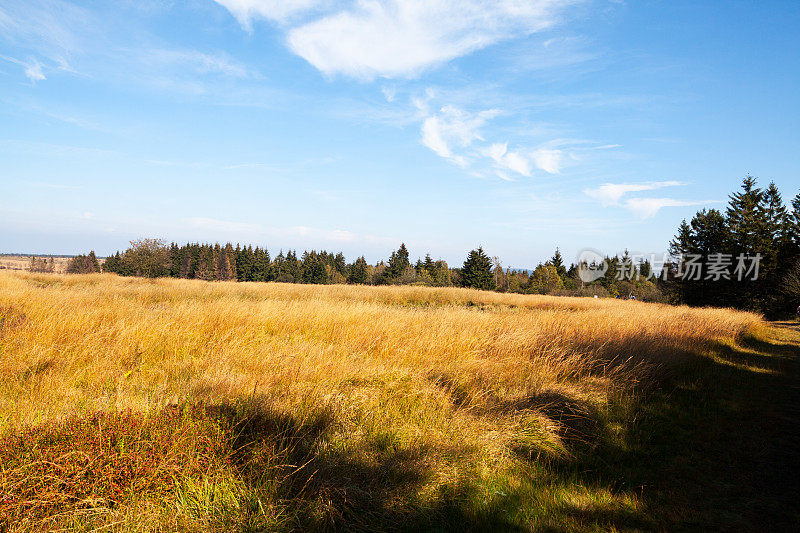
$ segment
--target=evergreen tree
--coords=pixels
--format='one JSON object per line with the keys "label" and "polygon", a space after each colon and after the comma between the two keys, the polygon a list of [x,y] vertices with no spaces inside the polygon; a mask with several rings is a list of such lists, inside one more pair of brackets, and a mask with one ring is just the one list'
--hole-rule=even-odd
{"label": "evergreen tree", "polygon": [[101,272],[100,264],[93,250],[91,250],[88,255],[87,260],[91,269],[91,272],[97,273]]}
{"label": "evergreen tree", "polygon": [[554,254],[548,263],[556,268],[556,271],[561,279],[563,280],[567,278],[567,270],[564,265],[562,255],[559,248],[557,247]]}
{"label": "evergreen tree", "polygon": [[402,276],[409,266],[410,268],[409,253],[404,243],[401,243],[401,245],[397,252],[393,252],[390,258],[388,266],[388,276],[392,279],[396,279]]}
{"label": "evergreen tree", "polygon": [[639,274],[642,280],[647,280],[651,277],[652,273],[652,265],[648,259],[641,259],[639,263],[638,268]]}
{"label": "evergreen tree", "polygon": [[347,270],[346,260],[342,252],[338,252],[331,260],[331,265],[341,276],[346,276]]}
{"label": "evergreen tree", "polygon": [[188,250],[188,243],[185,251],[184,249],[183,257],[180,268],[179,273],[179,277],[182,278],[187,279],[192,277],[192,255],[189,249]]}
{"label": "evergreen tree", "polygon": [[204,245],[200,250],[200,256],[195,274],[195,278],[207,281],[211,281],[216,279],[213,252],[213,248]]}
{"label": "evergreen tree", "polygon": [[433,271],[435,264],[431,257],[430,253],[427,253],[423,264],[423,268],[432,276],[433,276]]}
{"label": "evergreen tree", "polygon": [[764,193],[761,189],[757,187],[756,179],[749,175],[743,179],[740,192],[733,193],[730,198],[726,214],[726,223],[731,235],[734,246],[734,253],[744,253],[750,255],[757,253],[760,249],[762,244],[762,227]]}
{"label": "evergreen tree", "polygon": [[791,203],[793,209],[788,213],[787,220],[787,229],[789,238],[796,248],[800,248],[800,192],[793,199]]}
{"label": "evergreen tree", "polygon": [[470,251],[466,260],[461,270],[462,285],[466,287],[487,290],[493,290],[495,287],[495,282],[492,270],[492,261],[479,245],[478,249]]}
{"label": "evergreen tree", "polygon": [[308,256],[307,261],[304,261],[303,275],[302,280],[304,283],[319,284],[324,284],[328,283],[328,274],[326,266],[321,258],[315,254]]}
{"label": "evergreen tree", "polygon": [[102,267],[103,272],[115,273],[119,273],[121,265],[121,255],[118,250],[115,254],[107,258]]}
{"label": "evergreen tree", "polygon": [[692,228],[684,218],[679,226],[678,231],[674,238],[670,241],[669,250],[670,254],[675,258],[689,253],[692,247],[693,235]]}
{"label": "evergreen tree", "polygon": [[348,278],[348,283],[361,284],[366,284],[368,281],[367,277],[368,269],[368,264],[363,256],[357,259],[350,268],[350,272]]}
{"label": "evergreen tree", "polygon": [[234,278],[233,270],[232,270],[228,254],[224,249],[217,251],[215,250],[218,256],[217,260],[216,279],[222,281],[226,281]]}
{"label": "evergreen tree", "polygon": [[182,251],[180,247],[173,241],[170,246],[169,255],[170,259],[169,276],[174,277],[179,277],[180,271],[182,264]]}
{"label": "evergreen tree", "polygon": [[301,263],[297,260],[296,250],[288,250],[286,257],[286,271],[292,282],[297,283],[301,281]]}
{"label": "evergreen tree", "polygon": [[227,279],[237,280],[237,258],[235,250],[231,243],[226,243],[224,249],[224,253],[226,256],[229,264],[230,270],[230,277]]}

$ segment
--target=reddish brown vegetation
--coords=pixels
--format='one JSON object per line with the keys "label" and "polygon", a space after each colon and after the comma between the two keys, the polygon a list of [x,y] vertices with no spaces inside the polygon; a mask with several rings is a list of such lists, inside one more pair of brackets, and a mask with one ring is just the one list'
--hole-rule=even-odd
{"label": "reddish brown vegetation", "polygon": [[228,442],[219,423],[203,412],[198,416],[188,417],[173,408],[148,417],[128,412],[116,414],[100,413],[84,417],[75,417],[30,427],[0,439],[0,462],[4,469],[0,486],[0,523],[13,523],[24,518],[33,520],[83,509],[114,508],[139,494],[169,490],[180,476],[203,474],[212,469],[224,468],[231,458]]}

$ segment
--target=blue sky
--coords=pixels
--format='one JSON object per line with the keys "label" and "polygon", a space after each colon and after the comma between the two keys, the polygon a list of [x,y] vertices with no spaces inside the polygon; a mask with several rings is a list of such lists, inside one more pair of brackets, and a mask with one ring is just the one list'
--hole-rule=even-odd
{"label": "blue sky", "polygon": [[746,173],[777,182],[787,200],[800,190],[800,2],[429,0],[221,0],[85,2],[6,0],[0,4],[0,252],[110,253],[138,237],[162,237],[169,240],[234,241],[265,245],[271,250],[323,248],[378,260],[405,241],[414,259],[428,252],[457,266],[478,243],[509,266],[532,267],[560,246],[569,261],[585,246],[606,252],[662,252],[681,219],[704,207],[721,207]]}

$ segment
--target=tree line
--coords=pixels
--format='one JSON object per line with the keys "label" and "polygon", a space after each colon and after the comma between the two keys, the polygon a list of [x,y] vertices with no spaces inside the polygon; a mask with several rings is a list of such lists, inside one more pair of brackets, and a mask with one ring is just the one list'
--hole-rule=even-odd
{"label": "tree line", "polygon": [[[602,296],[635,294],[642,299],[657,300],[662,298],[654,283],[646,279],[619,279],[612,267],[601,280],[590,283],[580,282],[577,265],[565,266],[560,250],[556,250],[551,259],[531,270],[504,268],[497,257],[492,258],[481,247],[471,250],[460,268],[452,268],[442,259],[435,260],[428,254],[412,263],[409,252],[404,243],[386,259],[370,265],[362,255],[350,263],[341,252],[305,251],[299,256],[295,250],[281,251],[273,257],[267,249],[248,245],[187,243],[183,245],[152,239],[132,240],[130,248],[106,258],[102,271],[126,276],[165,277],[218,281],[308,283],[313,284],[419,285],[447,287],[452,286],[531,294],[596,295]],[[630,266],[630,271],[649,273],[649,262]],[[615,265],[631,261],[629,256],[608,258],[609,264]]]}
{"label": "tree line", "polygon": [[766,188],[760,188],[755,178],[748,176],[743,179],[740,190],[730,195],[728,205],[724,212],[716,209],[699,210],[690,221],[683,220],[670,244],[670,253],[675,259],[668,267],[667,280],[663,287],[670,300],[694,306],[708,306],[731,307],[759,311],[771,317],[786,315],[798,308],[800,295],[800,193],[795,196],[787,207],[778,188],[772,181]]}
{"label": "tree line", "polygon": [[[787,206],[774,182],[762,190],[754,177],[748,176],[742,182],[741,190],[731,194],[726,210],[706,209],[697,212],[690,221],[683,220],[669,246],[669,256],[659,264],[625,253],[597,261],[605,267],[599,277],[588,280],[580,272],[587,264],[565,264],[559,249],[546,261],[531,269],[504,268],[497,257],[491,257],[480,247],[470,251],[460,267],[451,267],[442,259],[434,260],[429,253],[413,262],[404,243],[386,259],[370,265],[362,255],[349,263],[341,252],[281,250],[274,258],[266,248],[235,244],[167,243],[158,239],[133,240],[129,248],[106,258],[101,270],[125,276],[168,277],[214,281],[269,282],[335,284],[456,286],[516,293],[633,298],[699,306],[733,307],[763,312],[769,316],[780,316],[794,311],[800,301],[800,193]],[[81,273],[99,272],[101,268],[94,252],[71,259],[67,271]]]}

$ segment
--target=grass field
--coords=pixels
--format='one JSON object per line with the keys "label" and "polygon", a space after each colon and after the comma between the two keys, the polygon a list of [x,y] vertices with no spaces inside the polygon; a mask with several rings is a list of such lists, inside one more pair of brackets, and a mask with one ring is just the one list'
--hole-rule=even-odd
{"label": "grass field", "polygon": [[0,530],[56,529],[125,531],[198,530],[243,531],[318,529],[373,530],[569,530],[762,529],[767,522],[778,529],[797,526],[797,359],[800,336],[792,325],[768,324],[756,315],[728,310],[686,308],[621,300],[512,295],[448,288],[286,285],[121,278],[111,275],[58,275],[0,272]]}

